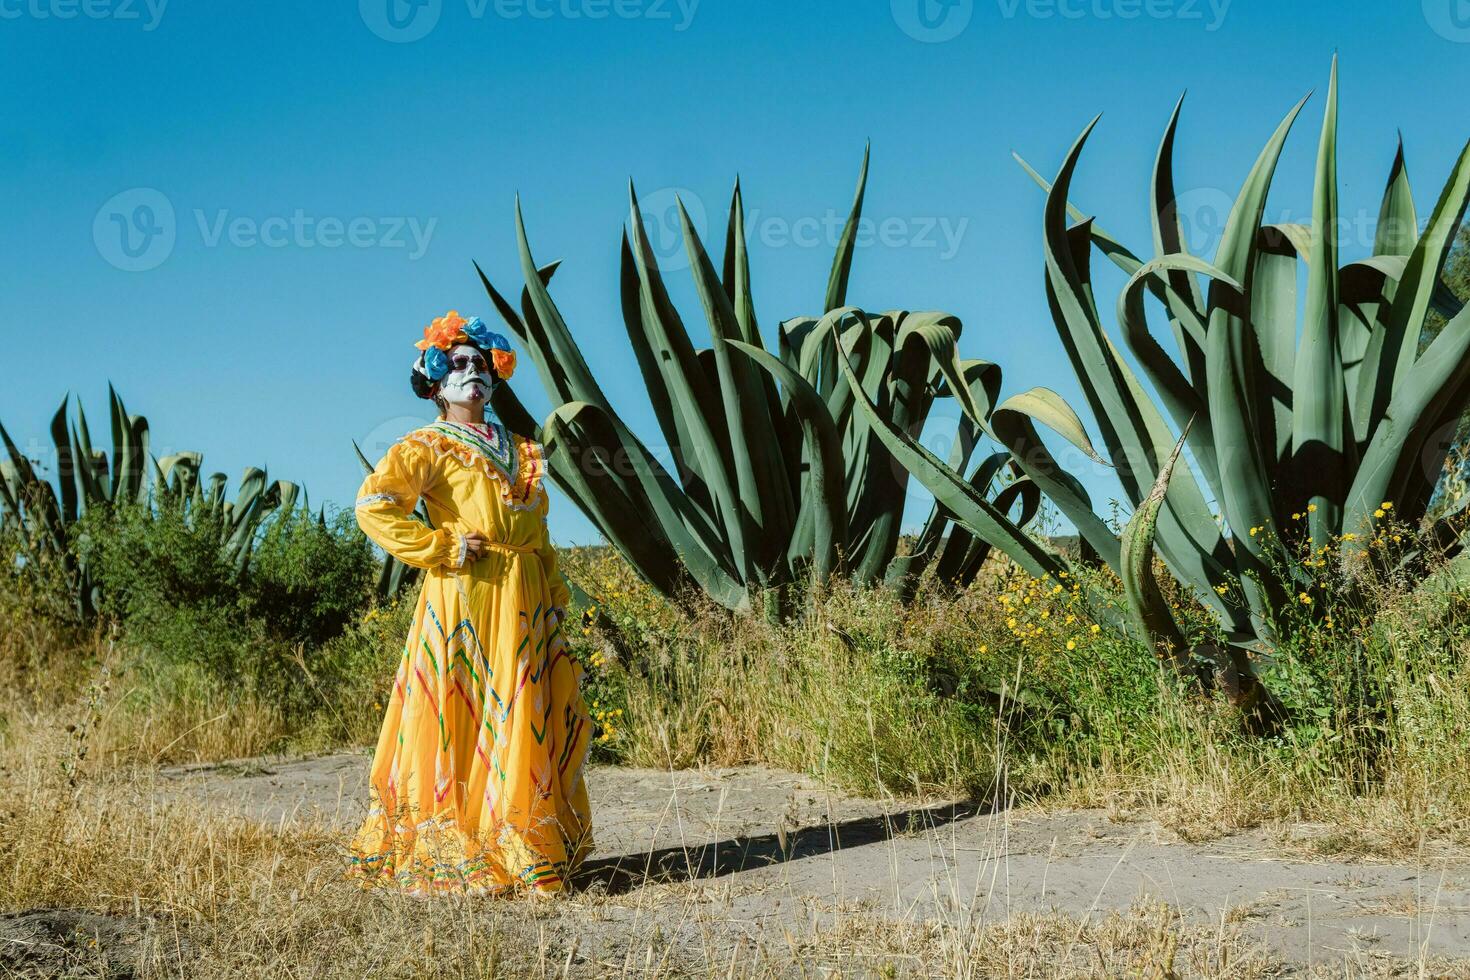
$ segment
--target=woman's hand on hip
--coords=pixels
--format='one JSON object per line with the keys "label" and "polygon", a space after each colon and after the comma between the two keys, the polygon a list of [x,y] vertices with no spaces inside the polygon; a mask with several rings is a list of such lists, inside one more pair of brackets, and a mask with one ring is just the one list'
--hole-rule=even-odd
{"label": "woman's hand on hip", "polygon": [[465,560],[466,564],[472,563],[485,555],[489,549],[490,541],[486,536],[477,532],[466,532],[464,536],[465,548]]}

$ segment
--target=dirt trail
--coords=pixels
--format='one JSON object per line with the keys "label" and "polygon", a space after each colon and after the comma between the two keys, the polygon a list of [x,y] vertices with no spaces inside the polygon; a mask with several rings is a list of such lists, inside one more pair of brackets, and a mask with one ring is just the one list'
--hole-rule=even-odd
{"label": "dirt trail", "polygon": [[[1242,924],[1246,932],[1292,963],[1431,957],[1470,957],[1470,865],[1450,862],[1416,865],[1302,859],[1289,855],[1267,834],[1242,834],[1203,844],[1184,843],[1151,821],[1113,823],[1101,812],[980,812],[968,805],[919,806],[844,797],[803,776],[761,768],[673,772],[594,766],[589,776],[598,846],[583,877],[584,887],[617,895],[683,884],[681,899],[719,903],[719,914],[759,937],[811,919],[815,908],[863,907],[897,919],[953,921],[966,911],[994,921],[1023,911],[1060,911],[1085,918],[1128,908],[1145,897],[1169,903],[1196,923]],[[367,757],[352,753],[305,760],[194,767],[166,771],[162,793],[202,800],[272,823],[305,821],[348,830],[365,811]]]}

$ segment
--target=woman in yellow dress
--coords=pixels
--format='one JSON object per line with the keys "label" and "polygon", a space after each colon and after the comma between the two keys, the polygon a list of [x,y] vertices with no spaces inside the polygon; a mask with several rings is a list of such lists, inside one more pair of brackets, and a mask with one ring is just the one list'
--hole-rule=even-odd
{"label": "woman in yellow dress", "polygon": [[[386,710],[371,770],[372,809],[352,844],[352,871],[365,885],[392,884],[413,893],[494,894],[513,890],[558,891],[591,846],[590,809],[583,774],[592,725],[579,689],[582,669],[569,655],[561,632],[569,594],[547,534],[543,455],[536,443],[510,433],[486,407],[493,385],[510,376],[516,359],[507,342],[476,317],[467,320],[452,311],[426,328],[412,377],[416,393],[437,403],[441,417],[396,442],[361,486],[355,514],[364,532],[398,560],[426,570],[414,618]],[[425,500],[432,528],[411,517],[420,499]]]}

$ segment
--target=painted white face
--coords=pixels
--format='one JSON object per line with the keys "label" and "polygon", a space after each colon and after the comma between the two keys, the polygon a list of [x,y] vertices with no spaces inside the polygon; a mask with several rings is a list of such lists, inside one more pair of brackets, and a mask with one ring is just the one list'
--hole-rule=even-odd
{"label": "painted white face", "polygon": [[474,345],[460,344],[447,351],[451,370],[440,383],[439,394],[447,403],[461,406],[483,404],[489,397],[493,384],[493,379],[484,355]]}

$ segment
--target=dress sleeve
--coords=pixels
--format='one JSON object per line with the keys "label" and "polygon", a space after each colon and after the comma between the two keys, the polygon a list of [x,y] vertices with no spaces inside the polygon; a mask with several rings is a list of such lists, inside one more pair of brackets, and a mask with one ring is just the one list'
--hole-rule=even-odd
{"label": "dress sleeve", "polygon": [[412,566],[425,569],[443,566],[456,569],[463,566],[466,552],[465,536],[446,528],[432,529],[411,516],[421,496],[433,480],[433,459],[421,447],[400,441],[392,446],[360,487],[355,508],[356,519],[365,534],[396,559]]}

